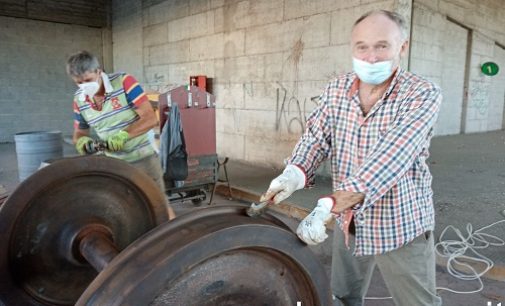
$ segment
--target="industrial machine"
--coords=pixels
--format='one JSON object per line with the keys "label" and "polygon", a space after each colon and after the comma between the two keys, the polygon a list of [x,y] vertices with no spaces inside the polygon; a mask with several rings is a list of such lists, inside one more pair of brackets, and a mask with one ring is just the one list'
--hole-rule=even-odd
{"label": "industrial machine", "polygon": [[[171,203],[184,200],[191,200],[196,206],[206,199],[206,194],[213,191],[213,187],[216,183],[218,178],[217,167],[218,166],[216,148],[216,143],[215,96],[206,91],[201,87],[188,85],[175,88],[159,96],[160,131],[162,131],[166,124],[170,124],[170,113],[173,106],[177,104],[180,115],[180,122],[182,129],[187,157],[187,177],[183,180],[178,180],[169,176],[165,176],[166,191],[170,198]],[[163,138],[159,141],[163,142]]]}
{"label": "industrial machine", "polygon": [[253,218],[246,215],[248,205],[212,206],[168,220],[163,193],[152,179],[126,162],[102,156],[87,156],[57,160],[26,179],[14,190],[0,209],[0,305],[15,306],[97,305],[178,305],[277,305],[331,305],[331,292],[324,268],[314,255],[283,222],[266,212]]}

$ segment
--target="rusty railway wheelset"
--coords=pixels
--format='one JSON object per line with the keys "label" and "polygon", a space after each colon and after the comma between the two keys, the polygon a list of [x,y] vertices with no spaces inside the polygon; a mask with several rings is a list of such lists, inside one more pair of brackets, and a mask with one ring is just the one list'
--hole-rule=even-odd
{"label": "rusty railway wheelset", "polygon": [[215,206],[182,215],[168,222],[164,196],[155,183],[143,173],[124,162],[104,157],[91,156],[59,160],[40,170],[20,184],[0,209],[0,305],[130,305],[134,306],[149,305],[298,305],[331,305],[329,284],[323,267],[308,247],[301,243],[285,224],[268,213],[259,218],[247,217],[245,205]]}

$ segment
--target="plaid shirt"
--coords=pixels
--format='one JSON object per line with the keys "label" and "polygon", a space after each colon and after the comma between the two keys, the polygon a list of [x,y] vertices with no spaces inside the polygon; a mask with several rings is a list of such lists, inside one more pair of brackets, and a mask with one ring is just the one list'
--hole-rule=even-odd
{"label": "plaid shirt", "polygon": [[[314,184],[315,171],[324,159],[330,159],[333,182],[333,190],[343,190],[365,194],[365,200],[351,208],[354,215],[356,245],[354,253],[356,256],[380,254],[399,248],[424,232],[434,229],[434,210],[432,198],[431,177],[426,161],[429,155],[428,150],[430,141],[442,98],[440,90],[436,85],[414,74],[398,68],[390,85],[382,97],[365,116],[361,110],[358,92],[359,80],[354,72],[342,75],[330,82],[320,97],[320,103],[308,118],[305,132],[300,139],[287,163],[296,165],[303,169],[307,178],[307,187]],[[348,234],[343,224],[343,215],[337,217],[338,225]]]}

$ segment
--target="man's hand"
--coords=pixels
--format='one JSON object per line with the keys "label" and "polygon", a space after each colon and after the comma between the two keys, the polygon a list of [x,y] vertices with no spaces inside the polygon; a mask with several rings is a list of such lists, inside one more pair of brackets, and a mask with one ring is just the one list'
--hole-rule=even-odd
{"label": "man's hand", "polygon": [[93,153],[92,147],[93,141],[93,139],[87,136],[81,136],[77,141],[75,147],[77,151],[80,155],[90,154]]}
{"label": "man's hand", "polygon": [[112,152],[121,151],[129,137],[129,133],[125,131],[121,131],[111,136],[107,139],[107,142],[108,150]]}
{"label": "man's hand", "polygon": [[335,204],[332,210],[333,213],[337,214],[341,213],[349,208],[350,208],[356,204],[361,203],[365,199],[365,195],[362,193],[358,193],[342,190],[338,190],[332,194],[332,196],[335,200]]}
{"label": "man's hand", "polygon": [[328,236],[326,233],[326,223],[332,219],[332,209],[334,205],[334,200],[329,197],[325,197],[318,200],[317,204],[313,211],[306,217],[302,221],[299,225],[296,232],[299,238],[307,244],[310,245],[315,245],[320,243],[324,241]]}
{"label": "man's hand", "polygon": [[305,186],[305,175],[301,169],[296,166],[292,165],[287,165],[282,174],[273,180],[272,181],[266,193],[262,195],[260,201],[272,200],[274,204],[277,204],[289,197],[294,191],[301,189]]}

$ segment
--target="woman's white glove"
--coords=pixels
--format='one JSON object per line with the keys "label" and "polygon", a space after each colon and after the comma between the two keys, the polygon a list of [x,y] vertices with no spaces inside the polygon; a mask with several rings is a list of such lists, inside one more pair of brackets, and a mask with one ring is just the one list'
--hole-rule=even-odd
{"label": "woman's white glove", "polygon": [[303,171],[298,167],[293,165],[287,165],[282,174],[273,180],[272,181],[266,193],[262,195],[260,201],[273,200],[274,204],[277,204],[289,197],[295,191],[301,189],[305,186],[305,175]]}
{"label": "woman's white glove", "polygon": [[316,206],[309,215],[302,220],[298,227],[296,232],[299,238],[307,244],[310,245],[315,245],[320,243],[324,241],[328,236],[326,233],[326,223],[332,219],[332,215],[331,210],[335,201],[329,197],[325,197],[320,199],[319,199]]}

